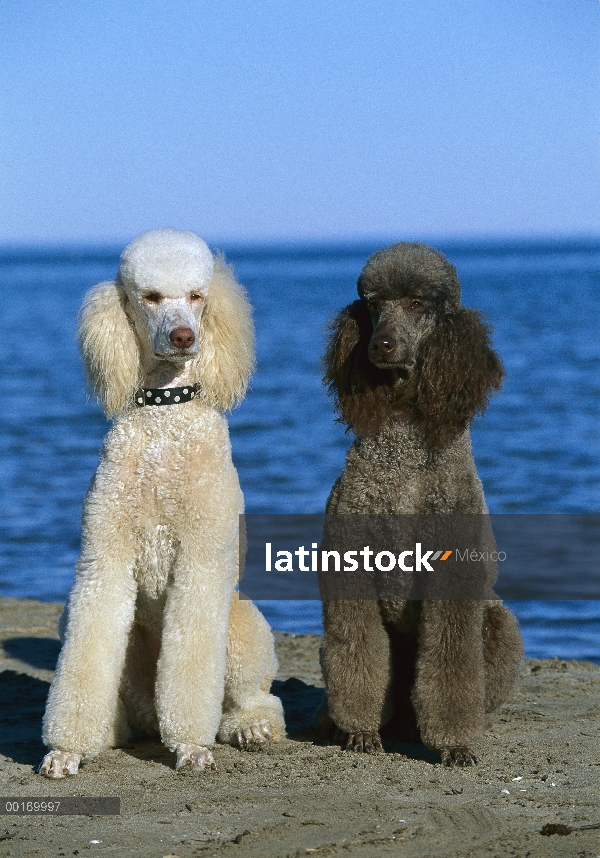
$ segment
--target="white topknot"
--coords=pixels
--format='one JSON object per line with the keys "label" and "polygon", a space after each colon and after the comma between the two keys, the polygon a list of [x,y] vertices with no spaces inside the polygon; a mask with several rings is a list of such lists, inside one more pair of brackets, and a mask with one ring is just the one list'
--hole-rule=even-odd
{"label": "white topknot", "polygon": [[165,228],[146,232],[137,237],[126,247],[121,256],[118,277],[126,288],[161,289],[167,282],[184,289],[202,289],[206,292],[214,270],[213,256],[207,244],[192,232]]}

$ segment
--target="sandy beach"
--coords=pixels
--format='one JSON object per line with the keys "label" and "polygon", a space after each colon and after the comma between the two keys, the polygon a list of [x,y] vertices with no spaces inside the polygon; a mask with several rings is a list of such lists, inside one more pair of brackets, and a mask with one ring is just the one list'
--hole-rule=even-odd
{"label": "sandy beach", "polygon": [[[215,747],[217,770],[200,775],[175,773],[173,755],[157,743],[140,743],[102,754],[97,760],[84,764],[78,777],[51,783],[34,772],[44,752],[40,737],[43,708],[59,647],[56,626],[62,605],[4,598],[0,602],[1,671],[0,793],[3,798],[0,821],[0,856],[180,856],[304,856],[308,855],[497,856],[581,856],[600,856],[600,828],[583,828],[600,822],[600,667],[588,662],[526,659],[512,698],[495,713],[489,729],[478,746],[479,764],[471,769],[445,769],[436,754],[419,745],[387,744],[385,755],[357,755],[323,743],[312,727],[312,716],[323,694],[318,658],[319,636],[276,634],[280,671],[273,688],[284,702],[289,739],[260,752],[244,753],[224,745]],[[120,816],[18,816],[3,813],[6,797],[60,797],[73,796],[118,796],[121,810]],[[574,829],[567,836],[540,834],[546,823],[562,823]]]}

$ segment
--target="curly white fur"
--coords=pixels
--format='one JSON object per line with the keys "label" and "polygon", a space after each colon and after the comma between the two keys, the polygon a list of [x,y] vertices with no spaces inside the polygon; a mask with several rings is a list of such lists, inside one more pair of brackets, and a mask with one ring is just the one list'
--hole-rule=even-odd
{"label": "curly white fur", "polygon": [[[164,743],[178,754],[178,767],[211,768],[213,761],[207,747],[219,739],[242,747],[285,735],[281,702],[268,692],[277,667],[270,628],[252,603],[235,594],[239,513],[243,512],[243,500],[232,458],[227,424],[223,413],[243,397],[253,365],[253,327],[247,298],[220,256],[214,260],[207,246],[193,233],[159,230],[141,235],[125,249],[116,281],[97,285],[86,298],[81,314],[80,335],[84,361],[93,392],[115,422],[104,442],[100,463],[85,500],[81,553],[63,622],[64,640],[44,719],[44,742],[51,749],[40,770],[50,778],[77,772],[78,758],[93,757],[103,749],[126,741],[133,731],[158,731]],[[158,388],[199,384],[199,395],[190,402],[157,407],[136,407],[132,397],[139,386]],[[195,339],[179,349],[169,340],[171,326],[182,327]]]}

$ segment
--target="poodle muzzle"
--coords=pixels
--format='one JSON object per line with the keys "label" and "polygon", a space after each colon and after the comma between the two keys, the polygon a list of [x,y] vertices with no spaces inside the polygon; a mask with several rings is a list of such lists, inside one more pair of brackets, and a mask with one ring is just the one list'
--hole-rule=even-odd
{"label": "poodle muzzle", "polygon": [[155,307],[142,304],[133,304],[140,323],[138,329],[140,336],[147,337],[151,349],[155,357],[177,363],[192,359],[198,354],[200,346],[200,323],[204,302],[199,302],[195,308],[190,307],[185,298],[170,298],[166,297],[161,300],[159,305]]}
{"label": "poodle muzzle", "polygon": [[393,333],[376,329],[369,343],[368,350],[369,361],[379,368],[388,369],[410,370],[415,364],[409,345],[405,339],[397,336]]}

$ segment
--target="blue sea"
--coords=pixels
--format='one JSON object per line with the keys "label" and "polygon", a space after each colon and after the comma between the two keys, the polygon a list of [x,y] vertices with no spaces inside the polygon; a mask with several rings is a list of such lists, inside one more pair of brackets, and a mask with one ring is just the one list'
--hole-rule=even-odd
{"label": "blue sea", "polygon": [[[483,310],[494,328],[494,342],[504,361],[507,375],[503,390],[493,400],[485,418],[473,425],[474,452],[490,509],[494,513],[599,513],[600,507],[600,240],[436,243],[458,269],[465,304]],[[77,311],[88,287],[115,276],[121,247],[0,248],[0,289],[5,323],[0,341],[2,380],[0,387],[0,595],[64,601],[70,587],[79,546],[81,505],[108,425],[95,403],[86,399],[75,335]],[[387,242],[333,245],[221,246],[254,304],[259,364],[247,399],[230,417],[233,451],[249,513],[309,513],[322,511],[331,485],[341,471],[350,438],[335,421],[331,405],[320,383],[319,361],[327,319],[356,296],[356,279],[367,257]],[[600,603],[595,601],[511,602],[521,621],[528,656],[600,660]],[[275,629],[297,632],[320,632],[321,622],[318,602],[261,602],[261,608]]]}

